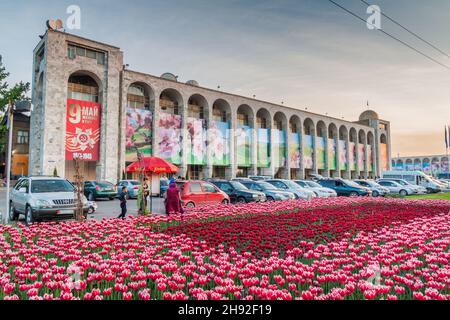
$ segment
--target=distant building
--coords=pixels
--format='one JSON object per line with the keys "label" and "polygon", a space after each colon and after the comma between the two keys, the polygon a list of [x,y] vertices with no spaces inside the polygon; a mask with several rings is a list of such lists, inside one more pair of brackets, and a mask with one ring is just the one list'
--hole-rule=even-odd
{"label": "distant building", "polygon": [[137,153],[159,156],[177,165],[182,176],[195,179],[214,177],[228,178],[250,175],[268,175],[281,178],[303,178],[316,173],[324,176],[351,178],[380,176],[382,171],[390,170],[390,122],[381,119],[373,110],[365,111],[354,123],[281,105],[202,87],[195,81],[179,82],[177,77],[169,73],[159,76],[128,70],[124,64],[123,53],[120,48],[59,31],[48,30],[34,50],[32,92],[34,108],[31,121],[31,139],[30,172],[34,174],[52,174],[55,167],[60,175],[72,180],[74,172],[73,157],[82,157],[85,164],[84,174],[86,179],[108,180],[113,182],[120,178],[127,165],[137,160]]}
{"label": "distant building", "polygon": [[[28,175],[29,161],[29,151],[30,129],[30,117],[28,112],[15,112],[13,119],[12,155],[11,166],[11,171],[12,179],[14,180],[21,176],[25,176]],[[6,161],[8,146],[8,133],[6,130],[5,136],[1,138],[5,141],[4,147],[1,151],[0,158],[0,171],[5,178],[6,174]],[[6,119],[5,116],[2,120],[2,125],[5,125]]]}
{"label": "distant building", "polygon": [[422,171],[428,174],[436,176],[440,174],[446,174],[450,173],[449,163],[450,161],[450,155],[431,155],[425,156],[405,157],[397,157],[392,159],[392,166],[393,170],[404,171]]}

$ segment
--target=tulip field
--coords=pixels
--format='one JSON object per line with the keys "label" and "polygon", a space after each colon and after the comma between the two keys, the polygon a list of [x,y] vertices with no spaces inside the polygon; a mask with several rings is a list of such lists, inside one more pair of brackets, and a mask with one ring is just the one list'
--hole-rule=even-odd
{"label": "tulip field", "polygon": [[28,228],[24,226],[0,226],[0,300],[32,300],[116,300],[187,299],[235,300],[319,300],[366,299],[409,300],[450,299],[450,201],[361,198],[336,198],[307,201],[298,200],[237,205],[226,205],[197,208],[181,216],[145,216],[123,220],[114,219],[81,223],[73,221],[35,224]]}

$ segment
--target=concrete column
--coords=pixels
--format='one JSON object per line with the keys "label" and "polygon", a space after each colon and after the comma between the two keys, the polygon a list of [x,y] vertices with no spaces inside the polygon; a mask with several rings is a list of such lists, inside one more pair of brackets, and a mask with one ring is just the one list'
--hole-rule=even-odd
{"label": "concrete column", "polygon": [[181,163],[180,174],[182,177],[186,177],[188,169],[188,152],[187,154],[189,139],[187,128],[188,105],[188,101],[189,97],[185,96],[183,96],[184,105],[183,106],[179,106],[179,111],[181,108],[182,122],[182,150],[181,159],[182,159]]}
{"label": "concrete column", "polygon": [[339,128],[338,131],[335,137],[334,138],[336,142],[336,155],[335,153],[336,161],[336,165],[337,177],[340,178],[341,176],[341,171],[340,154],[340,145],[339,140],[340,142],[339,135]]}
{"label": "concrete column", "polygon": [[258,174],[257,165],[257,142],[256,121],[256,115],[251,116],[253,117],[249,117],[249,124],[252,129],[251,133],[252,131],[251,137],[252,135],[251,148],[251,155],[250,153],[251,164],[249,172],[250,175],[256,175]]}
{"label": "concrete column", "polygon": [[367,179],[369,176],[369,169],[368,162],[369,164],[368,158],[367,147],[368,149],[367,136],[367,132],[366,134],[366,138],[364,142],[364,160],[365,158],[364,165],[364,177]]}
{"label": "concrete column", "polygon": [[[226,178],[234,178],[236,177],[237,169],[237,154],[236,150],[237,142],[236,144],[237,135],[236,137],[237,123],[237,111],[231,111],[231,122],[230,129],[231,127],[230,138],[230,165],[231,169],[230,171],[230,176]],[[237,110],[236,107],[235,110]]]}
{"label": "concrete column", "polygon": [[316,140],[317,130],[315,126],[311,133],[310,134],[312,137],[313,155],[312,153],[313,167],[313,169],[312,170],[314,174],[318,174],[317,161],[317,151]]}
{"label": "concrete column", "polygon": [[345,174],[347,175],[344,177],[348,179],[351,178],[351,165],[349,159],[350,161],[350,146],[349,141],[350,143],[349,135],[350,137],[350,132],[348,132],[346,139],[345,137],[346,153],[347,165],[347,169]]}
{"label": "concrete column", "polygon": [[270,176],[275,177],[275,162],[274,164],[275,155],[280,156],[279,151],[278,149],[275,153],[274,150],[275,143],[274,128],[274,124],[272,120],[271,121],[268,127],[270,131],[269,132],[269,138],[271,154],[270,161],[270,166],[269,168]]}
{"label": "concrete column", "polygon": [[212,105],[208,105],[208,110],[207,110],[205,119],[206,121],[206,139],[207,143],[206,148],[206,163],[205,178],[211,178],[213,173],[213,169],[212,152],[211,145],[209,142],[208,131],[209,133],[208,129],[211,128],[211,124],[213,120],[212,110]]}
{"label": "concrete column", "polygon": [[285,141],[286,145],[285,146],[285,157],[286,161],[285,165],[286,169],[286,173],[285,177],[288,179],[292,179],[291,174],[291,167],[289,153],[289,148],[292,142],[291,141],[291,134],[289,125],[289,121],[287,124],[287,128],[285,131],[286,138]]}
{"label": "concrete column", "polygon": [[159,127],[160,115],[161,111],[160,106],[160,92],[155,92],[154,110],[153,115],[152,146],[152,152],[154,156],[159,157],[160,157],[160,149],[158,135]]}
{"label": "concrete column", "polygon": [[325,166],[324,177],[330,177],[330,166],[329,151],[328,153],[329,147],[328,131],[327,126],[326,130],[325,135],[326,133],[326,138],[323,138],[325,143],[325,151],[324,149],[325,155]]}

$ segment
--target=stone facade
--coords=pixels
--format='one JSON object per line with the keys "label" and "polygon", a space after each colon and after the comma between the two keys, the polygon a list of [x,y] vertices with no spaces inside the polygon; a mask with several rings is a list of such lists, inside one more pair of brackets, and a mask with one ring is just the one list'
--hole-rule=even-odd
{"label": "stone facade", "polygon": [[[119,48],[58,31],[48,30],[34,51],[33,82],[33,102],[35,107],[31,121],[31,142],[30,171],[34,174],[51,174],[56,166],[59,173],[65,172],[65,140],[66,102],[68,95],[68,78],[75,73],[81,73],[92,77],[100,87],[100,102],[102,106],[100,149],[100,160],[97,164],[96,177],[100,180],[108,180],[114,182],[120,178],[125,166],[127,93],[130,86],[136,83],[146,87],[149,93],[153,111],[153,129],[160,119],[160,94],[169,90],[177,95],[184,129],[186,126],[187,107],[189,99],[192,95],[200,96],[206,103],[204,107],[206,123],[211,123],[214,103],[220,101],[227,106],[227,115],[230,120],[231,129],[236,129],[238,110],[246,109],[251,127],[256,128],[257,113],[264,113],[268,119],[269,130],[274,128],[274,118],[281,119],[283,132],[290,132],[290,123],[297,122],[300,127],[299,133],[301,138],[306,130],[314,137],[320,130],[325,137],[325,150],[328,150],[328,137],[345,141],[347,152],[346,158],[349,159],[349,141],[364,144],[363,155],[356,149],[356,170],[351,170],[350,165],[344,170],[334,170],[333,175],[337,177],[373,177],[381,175],[382,163],[380,145],[382,140],[387,146],[387,162],[390,167],[390,129],[389,122],[380,120],[376,114],[364,113],[357,122],[351,122],[254,99],[166,79],[126,69],[123,64],[123,54]],[[98,64],[96,60],[81,56],[68,58],[68,44],[74,44],[107,53],[107,64]],[[236,138],[230,140],[231,165],[226,168],[225,174],[228,179],[236,176],[237,168]],[[258,174],[257,160],[256,131],[253,130],[253,142],[251,150],[251,164],[248,174]],[[368,159],[368,150],[371,145],[375,152],[372,172],[367,162],[360,168],[358,159],[362,156]],[[300,166],[297,177],[302,178],[306,175],[302,155],[303,146],[300,137]],[[180,174],[185,175],[188,169],[186,152],[183,152]],[[214,168],[209,159],[204,169],[204,177],[211,177]],[[328,152],[325,151],[325,169],[319,172],[325,176],[330,176]],[[288,160],[281,176],[289,179],[292,173]],[[318,173],[316,157],[316,143],[313,147],[314,166],[308,173]],[[157,135],[153,134],[153,154],[159,156]],[[272,160],[271,165],[265,172],[271,175],[276,174]],[[187,148],[187,137],[183,136],[183,151]],[[270,141],[273,145],[274,135],[271,130]],[[290,135],[287,133],[287,145],[290,146]],[[207,155],[212,151],[207,147]],[[336,163],[339,169],[339,156]],[[188,130],[183,130],[184,136]]]}

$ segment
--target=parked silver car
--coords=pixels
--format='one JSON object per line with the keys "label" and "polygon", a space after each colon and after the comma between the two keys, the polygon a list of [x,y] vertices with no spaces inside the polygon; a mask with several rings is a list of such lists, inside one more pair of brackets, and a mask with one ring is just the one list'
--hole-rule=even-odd
{"label": "parked silver car", "polygon": [[266,181],[281,190],[286,191],[293,193],[296,197],[298,199],[310,200],[311,199],[317,197],[315,193],[312,191],[302,187],[290,180],[280,179],[272,179]]}
{"label": "parked silver car", "polygon": [[302,187],[308,189],[312,191],[319,197],[337,197],[337,192],[332,189],[324,187],[321,186],[321,185],[314,181],[302,180],[295,180],[293,181]]}
{"label": "parked silver car", "polygon": [[387,188],[380,185],[374,181],[372,180],[367,180],[357,179],[359,180],[354,180],[354,182],[364,187],[369,188],[372,192],[372,196],[375,197],[383,197],[389,194],[390,192],[391,191]]}
{"label": "parked silver car", "polygon": [[[10,206],[9,217],[11,221],[18,219],[20,214],[25,215],[25,221],[27,225],[39,220],[50,218],[70,218],[74,216],[76,205],[76,199],[75,188],[68,180],[57,177],[49,177],[39,176],[33,177],[21,178],[17,183],[11,192],[10,199]],[[83,212],[86,218],[89,209],[88,202],[84,194],[81,199],[83,204]]]}
{"label": "parked silver car", "polygon": [[398,194],[402,196],[417,194],[417,191],[413,190],[414,189],[407,187],[409,186],[404,186],[398,183],[398,182],[386,180],[378,180],[377,183],[384,187],[388,188],[391,194]]}

